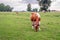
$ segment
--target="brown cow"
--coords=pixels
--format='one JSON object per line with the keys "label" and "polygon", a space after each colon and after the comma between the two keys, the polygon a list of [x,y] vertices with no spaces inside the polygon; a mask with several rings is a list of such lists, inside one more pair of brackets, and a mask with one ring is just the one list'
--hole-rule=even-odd
{"label": "brown cow", "polygon": [[32,12],[31,15],[30,20],[31,18],[32,25],[32,29],[35,29],[36,31],[36,32],[41,29],[39,28],[40,24],[40,20],[41,20],[39,13],[35,12]]}

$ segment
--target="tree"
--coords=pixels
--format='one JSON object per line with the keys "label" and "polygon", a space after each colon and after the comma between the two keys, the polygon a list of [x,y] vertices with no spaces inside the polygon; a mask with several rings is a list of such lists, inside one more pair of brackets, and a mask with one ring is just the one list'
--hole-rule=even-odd
{"label": "tree", "polygon": [[2,2],[0,5],[0,11],[3,11],[4,10],[4,6],[5,6]]}
{"label": "tree", "polygon": [[47,10],[50,6],[51,2],[51,0],[37,0],[39,4],[40,8],[40,11],[44,10],[47,11]]}
{"label": "tree", "polygon": [[5,6],[2,2],[0,5],[0,11],[12,11],[13,8],[8,5]]}
{"label": "tree", "polygon": [[12,9],[8,4],[6,7],[5,5],[5,11],[12,11],[13,7]]}
{"label": "tree", "polygon": [[34,12],[37,12],[38,10],[39,9],[35,8],[31,10]]}
{"label": "tree", "polygon": [[27,11],[31,11],[31,5],[30,2],[27,6]]}

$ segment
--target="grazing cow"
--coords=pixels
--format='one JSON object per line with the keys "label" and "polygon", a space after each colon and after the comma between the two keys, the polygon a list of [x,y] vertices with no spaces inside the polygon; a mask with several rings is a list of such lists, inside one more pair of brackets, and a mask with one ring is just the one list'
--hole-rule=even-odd
{"label": "grazing cow", "polygon": [[16,16],[17,15],[20,13],[16,12]]}
{"label": "grazing cow", "polygon": [[39,27],[40,25],[40,21],[41,19],[39,13],[35,12],[32,12],[31,15],[30,20],[31,18],[32,24],[32,29],[35,29],[36,32],[41,29]]}

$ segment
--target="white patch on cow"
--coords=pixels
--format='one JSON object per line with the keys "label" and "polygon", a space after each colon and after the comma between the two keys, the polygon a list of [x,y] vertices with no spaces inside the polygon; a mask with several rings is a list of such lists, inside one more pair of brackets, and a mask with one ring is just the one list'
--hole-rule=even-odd
{"label": "white patch on cow", "polygon": [[40,14],[38,13],[36,13],[39,18],[40,16]]}

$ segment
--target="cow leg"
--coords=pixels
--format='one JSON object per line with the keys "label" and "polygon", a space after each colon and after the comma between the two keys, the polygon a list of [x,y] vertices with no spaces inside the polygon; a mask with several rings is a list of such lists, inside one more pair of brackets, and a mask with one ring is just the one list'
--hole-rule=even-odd
{"label": "cow leg", "polygon": [[39,26],[38,27],[39,32],[41,30]]}
{"label": "cow leg", "polygon": [[39,26],[36,26],[35,28],[36,32],[41,30]]}
{"label": "cow leg", "polygon": [[34,22],[32,22],[32,29],[34,29]]}
{"label": "cow leg", "polygon": [[42,30],[40,28],[40,23],[39,21],[38,30]]}
{"label": "cow leg", "polygon": [[38,27],[36,27],[36,33],[38,31]]}

